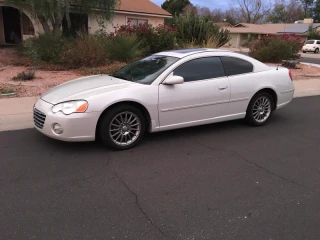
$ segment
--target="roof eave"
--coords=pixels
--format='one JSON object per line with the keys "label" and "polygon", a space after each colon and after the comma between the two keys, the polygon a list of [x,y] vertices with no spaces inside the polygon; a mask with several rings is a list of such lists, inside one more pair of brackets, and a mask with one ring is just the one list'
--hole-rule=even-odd
{"label": "roof eave", "polygon": [[172,15],[159,14],[155,13],[139,12],[132,11],[118,10],[114,10],[115,14],[116,13],[128,14],[135,15],[150,16],[157,17],[172,18]]}

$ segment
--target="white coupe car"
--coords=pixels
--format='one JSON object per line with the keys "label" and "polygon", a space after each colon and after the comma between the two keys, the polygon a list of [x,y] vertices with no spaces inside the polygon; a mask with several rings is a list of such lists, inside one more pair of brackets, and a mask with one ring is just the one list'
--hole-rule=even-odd
{"label": "white coupe car", "polygon": [[245,118],[251,125],[261,126],[267,123],[274,110],[281,108],[292,101],[294,93],[294,87],[290,70],[282,67],[270,67],[250,57],[233,52],[217,49],[187,49],[162,52],[147,57],[126,66],[113,74],[84,77],[62,84],[46,92],[34,106],[34,122],[35,128],[44,134],[52,138],[65,141],[93,141],[98,138],[108,147],[119,150],[129,149],[138,144],[142,139],[145,132],[156,132],[205,124]]}

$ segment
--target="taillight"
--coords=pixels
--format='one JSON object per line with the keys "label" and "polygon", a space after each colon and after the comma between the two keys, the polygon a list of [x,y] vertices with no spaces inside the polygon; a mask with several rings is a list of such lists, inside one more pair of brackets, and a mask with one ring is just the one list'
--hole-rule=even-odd
{"label": "taillight", "polygon": [[289,76],[291,80],[292,82],[293,80],[292,73],[290,69],[289,70]]}

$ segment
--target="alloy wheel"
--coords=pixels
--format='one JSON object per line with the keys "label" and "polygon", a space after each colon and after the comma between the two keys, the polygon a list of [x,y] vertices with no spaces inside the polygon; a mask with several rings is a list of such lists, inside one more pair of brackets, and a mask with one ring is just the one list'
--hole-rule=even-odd
{"label": "alloy wheel", "polygon": [[262,123],[266,121],[269,117],[271,113],[271,103],[270,99],[265,96],[262,96],[256,100],[253,106],[253,116],[254,120],[258,122],[258,123]]}
{"label": "alloy wheel", "polygon": [[141,122],[138,116],[135,114],[131,112],[125,111],[127,112],[122,112],[116,115],[111,121],[109,128],[109,134],[111,138],[114,143],[120,146],[127,146],[131,144],[136,141],[139,136],[141,132]]}

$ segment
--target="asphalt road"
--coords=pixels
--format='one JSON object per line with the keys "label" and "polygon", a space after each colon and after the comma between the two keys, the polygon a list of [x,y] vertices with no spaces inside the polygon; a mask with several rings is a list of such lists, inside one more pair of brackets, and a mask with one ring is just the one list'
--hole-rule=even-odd
{"label": "asphalt road", "polygon": [[185,239],[287,240],[320,240],[320,127],[320,97],[309,97],[294,100],[289,106],[277,112],[267,126],[260,128],[247,127],[241,120],[149,135],[142,145],[129,151],[121,152],[111,152],[97,143],[64,143],[49,139],[34,130],[28,130],[0,133],[0,239],[5,240],[10,239],[14,240],[37,239],[43,240],[60,239],[72,240],[147,239]]}

